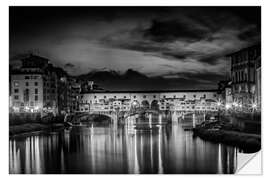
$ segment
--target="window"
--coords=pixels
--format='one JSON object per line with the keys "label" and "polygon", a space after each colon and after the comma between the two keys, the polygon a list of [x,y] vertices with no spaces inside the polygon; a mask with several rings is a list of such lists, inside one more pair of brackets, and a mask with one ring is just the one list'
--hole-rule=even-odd
{"label": "window", "polygon": [[19,98],[18,94],[17,96],[16,94],[14,97],[15,100],[18,100]]}
{"label": "window", "polygon": [[25,76],[25,79],[30,79],[29,76]]}
{"label": "window", "polygon": [[14,89],[14,93],[18,93],[19,91],[19,89]]}
{"label": "window", "polygon": [[173,98],[176,98],[176,95],[174,95]]}
{"label": "window", "polygon": [[94,99],[96,99],[96,96],[94,96]]}
{"label": "window", "polygon": [[35,96],[35,101],[38,101],[38,96]]}
{"label": "window", "polygon": [[124,96],[124,100],[126,97],[127,96]]}
{"label": "window", "polygon": [[116,96],[113,97],[116,99]]}
{"label": "window", "polygon": [[38,86],[38,82],[35,82],[35,86]]}
{"label": "window", "polygon": [[156,98],[156,95],[154,95],[153,98]]}
{"label": "window", "polygon": [[146,95],[144,95],[143,98],[146,98]]}
{"label": "window", "polygon": [[35,89],[35,94],[38,94],[38,89]]}
{"label": "window", "polygon": [[196,95],[193,95],[194,98],[196,98]]}
{"label": "window", "polygon": [[27,82],[26,81],[25,86],[29,86],[29,82]]}
{"label": "window", "polygon": [[106,96],[104,96],[104,99],[106,99]]}
{"label": "window", "polygon": [[14,82],[14,87],[18,87],[19,85],[19,83],[18,82]]}
{"label": "window", "polygon": [[136,97],[137,96],[133,96],[134,100]]}
{"label": "window", "polygon": [[166,98],[165,94],[163,97],[164,98]]}
{"label": "window", "polygon": [[184,95],[183,98],[186,98],[186,95]]}

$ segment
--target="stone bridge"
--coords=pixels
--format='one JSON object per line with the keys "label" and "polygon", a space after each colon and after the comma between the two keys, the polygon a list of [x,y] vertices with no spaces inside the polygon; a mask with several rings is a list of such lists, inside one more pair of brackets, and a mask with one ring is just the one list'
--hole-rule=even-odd
{"label": "stone bridge", "polygon": [[216,90],[189,90],[185,91],[126,91],[104,92],[93,92],[85,93],[81,94],[80,101],[80,112],[103,111],[129,111],[133,108],[138,108],[153,109],[163,111],[217,111],[217,105],[218,99]]}

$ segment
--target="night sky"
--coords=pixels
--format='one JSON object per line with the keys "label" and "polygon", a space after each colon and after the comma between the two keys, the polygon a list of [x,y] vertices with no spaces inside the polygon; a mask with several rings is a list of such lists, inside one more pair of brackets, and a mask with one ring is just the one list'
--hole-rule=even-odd
{"label": "night sky", "polygon": [[[118,81],[112,78],[107,84],[104,80],[96,77],[98,82],[107,88],[117,89],[117,81],[123,90],[131,84],[139,85],[134,82],[119,80],[119,76],[137,75],[146,76],[148,80],[135,81],[141,83],[140,89],[182,89],[215,88],[218,81],[224,79],[229,65],[224,56],[240,49],[260,42],[261,20],[260,7],[10,7],[10,65],[21,57],[30,52],[49,58],[57,66],[62,67],[72,75],[78,75],[103,71],[109,71],[117,74]],[[128,68],[133,70],[127,73]],[[149,87],[149,82],[153,83]]]}

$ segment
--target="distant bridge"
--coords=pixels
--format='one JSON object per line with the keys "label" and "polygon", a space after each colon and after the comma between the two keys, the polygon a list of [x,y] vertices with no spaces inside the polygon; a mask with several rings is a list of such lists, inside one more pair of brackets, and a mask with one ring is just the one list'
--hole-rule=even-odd
{"label": "distant bridge", "polygon": [[103,92],[93,92],[85,93],[81,94],[80,109],[81,112],[102,111],[123,111],[123,112],[132,110],[132,108],[138,108],[151,109],[163,111],[201,111],[216,111],[218,110],[217,106],[218,98],[216,90],[196,90],[190,91],[185,91],[125,91]]}

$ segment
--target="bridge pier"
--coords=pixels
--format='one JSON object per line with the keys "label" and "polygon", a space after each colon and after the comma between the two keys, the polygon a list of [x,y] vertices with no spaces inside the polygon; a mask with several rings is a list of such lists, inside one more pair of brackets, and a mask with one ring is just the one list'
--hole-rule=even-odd
{"label": "bridge pier", "polygon": [[174,111],[172,115],[172,121],[173,123],[177,123],[178,121],[178,119],[176,111]]}
{"label": "bridge pier", "polygon": [[194,114],[193,112],[192,122],[193,120],[193,128],[197,127],[196,126],[196,125],[195,112]]}

